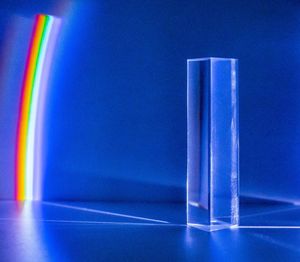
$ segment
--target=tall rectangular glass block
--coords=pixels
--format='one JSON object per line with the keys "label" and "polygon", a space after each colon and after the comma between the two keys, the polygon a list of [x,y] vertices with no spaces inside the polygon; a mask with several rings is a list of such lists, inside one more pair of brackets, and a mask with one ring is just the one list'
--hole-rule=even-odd
{"label": "tall rectangular glass block", "polygon": [[188,138],[187,189],[187,221],[188,225],[211,231],[219,229],[237,226],[239,222],[239,204],[238,200],[239,188],[239,139],[238,116],[238,87],[237,83],[238,67],[238,63],[236,59],[219,58],[204,58],[202,59],[189,59],[187,62],[187,104]]}

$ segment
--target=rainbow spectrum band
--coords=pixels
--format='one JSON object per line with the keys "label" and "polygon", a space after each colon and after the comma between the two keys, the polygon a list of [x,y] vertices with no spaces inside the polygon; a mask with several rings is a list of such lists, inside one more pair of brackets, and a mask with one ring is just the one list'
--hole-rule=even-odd
{"label": "rainbow spectrum band", "polygon": [[40,181],[39,174],[35,169],[36,149],[36,138],[38,115],[39,98],[42,92],[41,88],[46,86],[42,84],[43,78],[43,69],[47,52],[49,45],[51,33],[53,31],[54,17],[40,14],[36,16],[27,58],[23,81],[20,102],[19,115],[17,129],[16,154],[15,167],[15,199],[19,201],[30,200],[40,200],[40,195],[36,181]]}

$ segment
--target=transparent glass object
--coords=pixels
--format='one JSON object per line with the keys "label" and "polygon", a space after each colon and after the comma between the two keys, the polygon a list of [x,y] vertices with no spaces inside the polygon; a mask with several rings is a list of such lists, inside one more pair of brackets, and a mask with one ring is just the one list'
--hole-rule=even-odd
{"label": "transparent glass object", "polygon": [[211,231],[225,228],[238,226],[239,222],[239,141],[238,114],[238,85],[237,81],[238,71],[238,62],[236,59],[218,58],[203,58],[201,59],[189,59],[187,62],[187,109],[188,131],[188,152],[187,175],[187,221],[188,225]]}

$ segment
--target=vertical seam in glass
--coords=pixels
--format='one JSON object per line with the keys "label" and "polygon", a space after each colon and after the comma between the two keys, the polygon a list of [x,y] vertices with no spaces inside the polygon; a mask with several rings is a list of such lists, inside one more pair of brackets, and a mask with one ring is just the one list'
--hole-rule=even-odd
{"label": "vertical seam in glass", "polygon": [[187,143],[187,167],[186,184],[186,223],[189,224],[189,203],[189,167],[188,169],[189,163],[188,165],[189,159],[189,152],[188,148],[189,140],[189,129],[188,131],[189,123],[189,63],[190,63],[188,59],[187,61],[187,114],[186,112],[187,118],[187,135],[186,139]]}
{"label": "vertical seam in glass", "polygon": [[213,174],[212,176],[213,168],[213,159],[211,140],[212,135],[211,132],[212,132],[211,125],[212,111],[211,94],[213,86],[213,69],[212,71],[213,65],[213,60],[211,57],[209,60],[209,67],[210,73],[209,71],[210,79],[210,88],[208,88],[208,104],[209,102],[208,109],[208,142],[209,140],[208,147],[209,160],[208,167],[208,176],[209,182],[208,180],[209,186],[209,201],[208,205],[209,209],[209,224],[211,225],[213,214],[213,196],[212,192],[213,188]]}
{"label": "vertical seam in glass", "polygon": [[[237,60],[231,60],[231,81],[232,85],[231,92],[232,105],[233,115],[232,124],[233,122],[232,133],[232,160],[235,160],[232,163],[232,170],[233,174],[231,174],[231,197],[232,201],[231,205],[232,211],[231,217],[232,219],[231,223],[234,225],[238,225],[239,221],[239,217],[238,192],[238,185],[239,181],[238,180],[239,166],[238,143],[239,139],[238,138],[238,97],[237,74],[236,69],[237,71]],[[237,154],[233,153],[237,151]]]}

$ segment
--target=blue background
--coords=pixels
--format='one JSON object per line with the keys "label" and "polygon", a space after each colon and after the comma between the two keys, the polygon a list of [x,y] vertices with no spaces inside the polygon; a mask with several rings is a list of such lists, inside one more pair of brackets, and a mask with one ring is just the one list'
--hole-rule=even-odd
{"label": "blue background", "polygon": [[[291,0],[253,1],[224,0],[172,1],[104,1],[0,1],[1,13],[0,28],[4,33],[18,17],[17,38],[22,34],[23,49],[13,48],[20,52],[8,53],[5,48],[1,49],[1,57],[13,57],[10,66],[1,67],[0,75],[6,75],[10,72],[24,72],[22,67],[26,54],[28,38],[26,32],[30,32],[34,13],[45,13],[62,17],[63,25],[55,56],[48,95],[46,121],[44,198],[54,200],[83,200],[184,201],[186,177],[186,58],[214,56],[239,58],[240,70],[240,170],[242,194],[267,198],[290,200],[299,200],[300,112],[299,100],[300,94],[300,2]],[[17,73],[13,73],[14,84],[5,81],[0,84],[0,147],[1,151],[0,170],[0,199],[13,198],[13,141],[20,84]],[[0,47],[4,46],[5,38],[0,38]]]}

